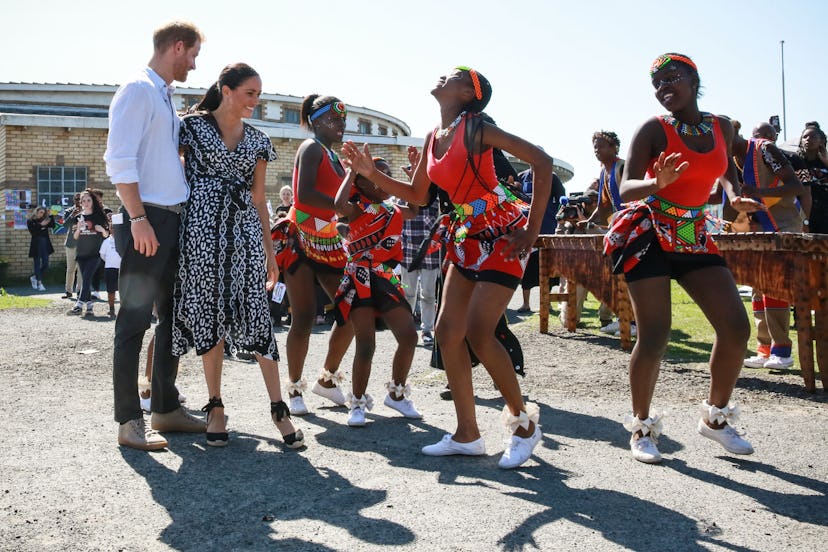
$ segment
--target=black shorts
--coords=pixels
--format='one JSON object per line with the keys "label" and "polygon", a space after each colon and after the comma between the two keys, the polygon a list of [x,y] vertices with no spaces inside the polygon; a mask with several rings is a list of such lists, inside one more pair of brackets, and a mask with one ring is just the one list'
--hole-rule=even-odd
{"label": "black shorts", "polygon": [[667,276],[672,279],[679,280],[691,271],[716,266],[727,267],[725,260],[718,254],[701,254],[665,252],[661,248],[658,242],[654,237],[647,251],[636,266],[630,271],[625,273],[625,281],[631,282],[653,277]]}
{"label": "black shorts", "polygon": [[106,289],[108,293],[113,293],[119,290],[118,289],[119,269],[115,268],[105,268],[105,277]]}

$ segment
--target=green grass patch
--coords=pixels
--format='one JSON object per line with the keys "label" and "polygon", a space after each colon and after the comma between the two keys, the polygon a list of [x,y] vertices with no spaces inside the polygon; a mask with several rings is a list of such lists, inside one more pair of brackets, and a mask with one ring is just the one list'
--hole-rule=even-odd
{"label": "green grass patch", "polygon": [[31,308],[48,306],[51,302],[51,300],[26,296],[17,296],[8,294],[4,288],[0,288],[0,310],[19,308]]}
{"label": "green grass patch", "polygon": [[[707,363],[712,349],[714,334],[712,327],[700,309],[681,286],[674,281],[671,283],[672,321],[671,333],[665,360],[676,363]],[[587,330],[599,332],[598,312],[599,302],[589,293],[581,320]],[[748,343],[749,356],[756,352],[756,333],[750,298],[742,297],[744,307],[753,329],[751,338]],[[792,370],[799,370],[798,348],[795,329],[790,329],[790,336],[793,342],[793,350],[794,366]],[[557,313],[557,306],[553,305],[554,312]]]}

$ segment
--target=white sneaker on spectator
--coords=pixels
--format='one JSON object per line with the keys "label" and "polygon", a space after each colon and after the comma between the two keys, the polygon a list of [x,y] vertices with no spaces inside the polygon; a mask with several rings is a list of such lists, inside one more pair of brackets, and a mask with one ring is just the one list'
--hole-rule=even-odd
{"label": "white sneaker on spectator", "polygon": [[46,289],[42,282],[38,282],[37,287],[38,290],[41,291],[46,291]]}
{"label": "white sneaker on spectator", "polygon": [[777,355],[771,354],[765,363],[763,368],[774,369],[786,369],[792,367],[794,363],[793,358],[789,356],[787,357],[782,357]]}
{"label": "white sneaker on spectator", "polygon": [[744,360],[743,365],[749,368],[761,368],[765,367],[765,363],[769,361],[769,357],[759,354],[757,354],[748,358]]}
{"label": "white sneaker on spectator", "polygon": [[91,293],[91,297],[96,300],[100,300],[100,296],[98,291],[92,291]]}
{"label": "white sneaker on spectator", "polygon": [[30,278],[30,282],[33,289],[37,290],[37,283],[38,285],[37,277],[34,275],[33,274]]}
{"label": "white sneaker on spectator", "polygon": [[616,320],[600,328],[600,332],[611,335],[615,334],[620,331],[620,321]]}
{"label": "white sneaker on spectator", "polygon": [[[637,325],[633,322],[630,327],[630,333],[631,337],[636,337],[637,335]],[[620,337],[620,329],[613,334],[617,337]]]}

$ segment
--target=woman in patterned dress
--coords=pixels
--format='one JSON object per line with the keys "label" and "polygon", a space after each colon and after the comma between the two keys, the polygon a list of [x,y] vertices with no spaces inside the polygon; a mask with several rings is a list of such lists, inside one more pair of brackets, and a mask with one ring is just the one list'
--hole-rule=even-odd
{"label": "woman in patterned dress", "polygon": [[243,118],[251,117],[261,94],[261,78],[249,65],[238,63],[226,67],[198,105],[196,113],[183,118],[180,135],[180,146],[184,156],[186,177],[192,192],[182,214],[179,269],[175,293],[174,354],[181,355],[193,347],[202,358],[210,400],[202,410],[207,413],[207,445],[225,446],[228,439],[221,393],[221,379],[225,341],[233,351],[238,348],[253,352],[260,366],[271,403],[271,415],[287,446],[294,448],[304,445],[302,432],[293,426],[287,406],[282,399],[278,369],[278,354],[267,303],[267,289],[272,288],[278,277],[270,234],[264,187],[267,162],[277,158],[270,139],[263,133],[244,122]]}
{"label": "woman in patterned dress", "polygon": [[[455,210],[449,231],[448,264],[436,330],[436,337],[455,405],[458,429],[437,443],[421,449],[425,455],[485,455],[485,445],[477,424],[468,343],[494,380],[506,403],[502,418],[510,439],[498,466],[513,469],[527,461],[542,437],[538,424],[538,406],[524,402],[509,354],[495,336],[495,328],[522,278],[528,254],[538,236],[551,188],[553,160],[538,147],[485,121],[482,112],[491,97],[491,85],[481,74],[468,67],[458,67],[440,79],[431,92],[440,106],[441,126],[427,135],[421,161],[417,166],[410,184],[390,178],[375,169],[366,145],[362,150],[349,141],[342,149],[353,168],[393,196],[419,205],[425,202],[432,181],[449,194]],[[534,174],[534,192],[528,218],[522,212],[527,206],[497,181],[492,148],[502,149],[530,163]]]}

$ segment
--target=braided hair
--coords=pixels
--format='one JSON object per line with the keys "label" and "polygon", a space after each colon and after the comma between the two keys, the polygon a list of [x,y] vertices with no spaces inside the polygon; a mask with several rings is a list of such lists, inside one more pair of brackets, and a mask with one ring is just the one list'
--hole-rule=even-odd
{"label": "braided hair", "polygon": [[601,130],[595,132],[592,136],[592,140],[593,142],[598,139],[603,139],[616,147],[616,153],[620,148],[620,140],[618,136],[615,132],[609,131]]}

